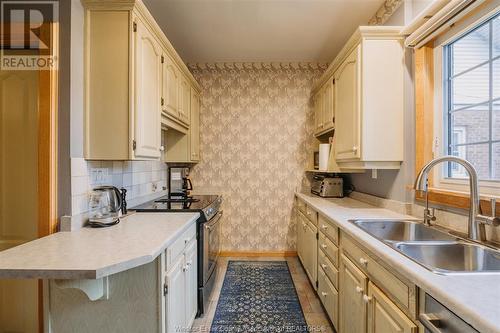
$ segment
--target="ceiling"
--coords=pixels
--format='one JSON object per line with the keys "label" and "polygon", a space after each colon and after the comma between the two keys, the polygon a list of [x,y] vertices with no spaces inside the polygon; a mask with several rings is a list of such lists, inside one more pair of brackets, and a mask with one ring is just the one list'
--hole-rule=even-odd
{"label": "ceiling", "polygon": [[385,0],[144,0],[144,2],[184,61],[188,63],[203,62],[331,62],[358,25],[365,25]]}

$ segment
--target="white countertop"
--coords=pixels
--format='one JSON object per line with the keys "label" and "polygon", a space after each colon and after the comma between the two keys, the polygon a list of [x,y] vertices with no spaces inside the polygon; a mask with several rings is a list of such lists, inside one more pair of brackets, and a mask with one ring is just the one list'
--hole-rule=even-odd
{"label": "white countertop", "polygon": [[121,219],[120,223],[114,226],[106,228],[90,228],[86,227],[72,232],[61,232],[0,252],[0,278],[30,278],[53,279],[96,279],[123,271],[152,262],[159,255],[181,235],[189,227],[196,222],[200,213],[134,213]]}
{"label": "white countertop", "polygon": [[352,236],[361,244],[418,286],[446,306],[460,317],[482,333],[500,333],[500,274],[471,275],[439,275],[431,272],[370,235],[347,220],[359,218],[407,218],[411,217],[393,212],[389,210],[375,207],[350,198],[334,199],[326,199],[308,194],[299,193],[295,194],[320,213],[337,223],[341,229]]}

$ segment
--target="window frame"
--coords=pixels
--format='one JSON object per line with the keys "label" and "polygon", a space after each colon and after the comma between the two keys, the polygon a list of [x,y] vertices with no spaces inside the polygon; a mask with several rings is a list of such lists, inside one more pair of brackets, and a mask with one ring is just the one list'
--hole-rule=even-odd
{"label": "window frame", "polygon": [[[500,7],[487,13],[479,18],[465,24],[458,24],[437,38],[434,43],[435,46],[433,51],[435,67],[434,76],[435,85],[434,116],[434,143],[433,152],[435,157],[443,156],[448,154],[449,132],[449,110],[450,92],[448,79],[449,63],[450,56],[449,45],[459,40],[468,34],[480,28],[500,15]],[[469,189],[468,178],[457,178],[448,176],[448,168],[451,163],[444,163],[441,167],[437,168],[433,175],[433,183],[435,188],[439,190],[467,193]],[[500,179],[489,179],[487,180],[479,180],[480,190],[481,195],[497,197],[500,196]],[[490,104],[490,112],[494,112],[491,109],[492,98],[477,104],[479,105]],[[492,141],[488,141],[490,151],[491,149]],[[492,63],[493,60],[489,56],[488,63]],[[489,139],[491,139],[491,127]]]}

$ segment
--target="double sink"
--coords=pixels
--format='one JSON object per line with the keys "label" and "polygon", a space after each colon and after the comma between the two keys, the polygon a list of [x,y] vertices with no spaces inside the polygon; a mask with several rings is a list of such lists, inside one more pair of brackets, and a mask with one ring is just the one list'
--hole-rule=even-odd
{"label": "double sink", "polygon": [[433,272],[440,274],[472,274],[495,273],[500,274],[500,252],[485,246],[463,240],[446,232],[417,222],[405,220],[351,220],[350,222],[374,237],[380,240],[414,261]]}

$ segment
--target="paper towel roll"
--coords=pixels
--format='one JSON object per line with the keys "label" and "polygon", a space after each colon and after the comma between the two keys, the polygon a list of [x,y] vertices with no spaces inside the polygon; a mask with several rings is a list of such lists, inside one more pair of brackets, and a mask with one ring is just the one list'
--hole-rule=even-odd
{"label": "paper towel roll", "polygon": [[330,144],[320,144],[319,147],[319,170],[322,171],[327,171],[329,158],[330,152]]}

